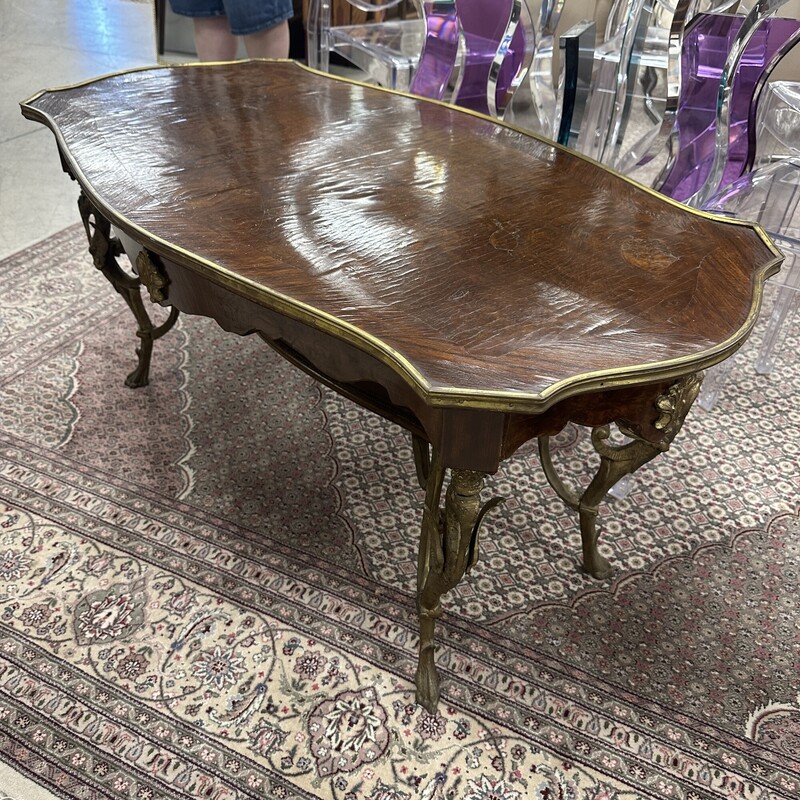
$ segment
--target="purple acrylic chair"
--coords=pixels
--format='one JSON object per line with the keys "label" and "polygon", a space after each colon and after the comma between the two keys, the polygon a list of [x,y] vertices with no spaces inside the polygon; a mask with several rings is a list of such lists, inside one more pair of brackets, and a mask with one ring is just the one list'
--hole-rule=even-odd
{"label": "purple acrylic chair", "polygon": [[425,2],[426,36],[418,68],[411,83],[410,92],[426,97],[450,100],[458,105],[497,117],[502,117],[511,97],[526,75],[534,49],[534,31],[526,0],[450,0],[446,2]]}
{"label": "purple acrylic chair", "polygon": [[[333,52],[343,56],[366,73],[367,78],[388,87],[454,103],[497,117],[502,116],[510,98],[525,76],[533,54],[534,30],[527,0],[415,0],[418,19],[396,19],[356,26],[330,27],[330,0],[312,0],[309,12],[308,57],[310,65],[327,71],[329,54]],[[396,5],[400,0],[348,0],[361,10],[382,10]]]}
{"label": "purple acrylic chair", "polygon": [[[676,121],[676,154],[655,188],[677,200],[699,206],[711,195],[745,173],[752,165],[755,153],[755,117],[759,94],[771,69],[800,36],[800,20],[772,17],[762,18],[712,14],[701,14],[694,20],[686,34],[682,56],[683,90]],[[737,41],[742,48],[737,63],[728,63]]]}

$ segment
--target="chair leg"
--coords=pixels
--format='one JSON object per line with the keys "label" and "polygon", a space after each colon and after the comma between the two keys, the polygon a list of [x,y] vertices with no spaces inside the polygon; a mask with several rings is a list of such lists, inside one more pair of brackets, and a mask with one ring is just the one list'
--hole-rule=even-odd
{"label": "chair leg", "polygon": [[729,378],[734,366],[737,356],[733,356],[709,369],[706,373],[702,388],[697,399],[697,404],[706,411],[711,411],[715,406],[718,400],[723,387]]}
{"label": "chair leg", "polygon": [[800,296],[800,260],[795,257],[790,264],[784,265],[789,268],[786,281],[778,285],[775,300],[772,311],[756,361],[755,368],[759,374],[769,374],[775,367],[775,353],[779,350],[779,346],[785,337],[786,329],[794,316]]}

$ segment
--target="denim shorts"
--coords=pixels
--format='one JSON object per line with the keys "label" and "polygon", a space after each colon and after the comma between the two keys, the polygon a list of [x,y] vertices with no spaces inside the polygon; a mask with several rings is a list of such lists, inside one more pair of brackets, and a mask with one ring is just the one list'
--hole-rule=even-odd
{"label": "denim shorts", "polygon": [[245,35],[257,32],[276,25],[292,17],[294,12],[292,0],[169,0],[173,13],[191,17],[206,17],[227,16],[231,32],[235,35]]}

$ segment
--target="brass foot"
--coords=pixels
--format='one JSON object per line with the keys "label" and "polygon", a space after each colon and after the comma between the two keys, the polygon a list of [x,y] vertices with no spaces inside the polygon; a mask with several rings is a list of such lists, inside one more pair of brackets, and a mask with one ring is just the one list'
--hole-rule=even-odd
{"label": "brass foot", "polygon": [[479,530],[485,514],[500,502],[500,498],[494,498],[482,506],[479,497],[485,474],[468,470],[453,470],[445,498],[444,514],[440,514],[440,502],[445,470],[435,448],[427,476],[418,566],[417,601],[420,630],[419,657],[416,675],[416,701],[432,714],[437,712],[440,682],[434,659],[435,653],[435,621],[441,614],[441,598],[446,592],[455,587],[465,574],[477,563]]}

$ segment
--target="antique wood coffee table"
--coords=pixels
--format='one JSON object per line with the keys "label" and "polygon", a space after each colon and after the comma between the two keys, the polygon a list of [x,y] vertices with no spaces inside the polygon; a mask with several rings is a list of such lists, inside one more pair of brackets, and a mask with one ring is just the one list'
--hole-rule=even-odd
{"label": "antique wood coffee table", "polygon": [[[730,356],[746,339],[755,321],[765,279],[778,269],[781,257],[760,229],[689,210],[557,146],[469,112],[313,72],[293,62],[252,61],[130,71],[39,94],[21,105],[25,116],[49,126],[57,139],[65,170],[81,185],[80,207],[95,263],[130,305],[138,323],[139,363],[126,382],[132,387],[146,385],[153,341],[168,331],[179,311],[212,317],[225,329],[241,335],[256,333],[292,363],[329,387],[408,430],[413,438],[418,479],[426,494],[421,524],[417,592],[420,631],[417,700],[434,713],[440,684],[434,663],[434,626],[444,596],[476,562],[481,518],[498,500],[481,501],[483,478],[526,441],[538,437],[543,466],[555,491],[579,513],[585,569],[600,578],[610,567],[597,550],[597,506],[613,483],[669,447],[699,389],[701,370]],[[593,427],[592,440],[600,456],[600,469],[582,495],[561,482],[550,459],[548,439],[570,421]],[[140,284],[153,302],[172,307],[166,323],[154,327],[141,300]],[[613,422],[629,437],[626,444],[610,443]],[[116,260],[124,250],[136,270],[128,274]]]}

